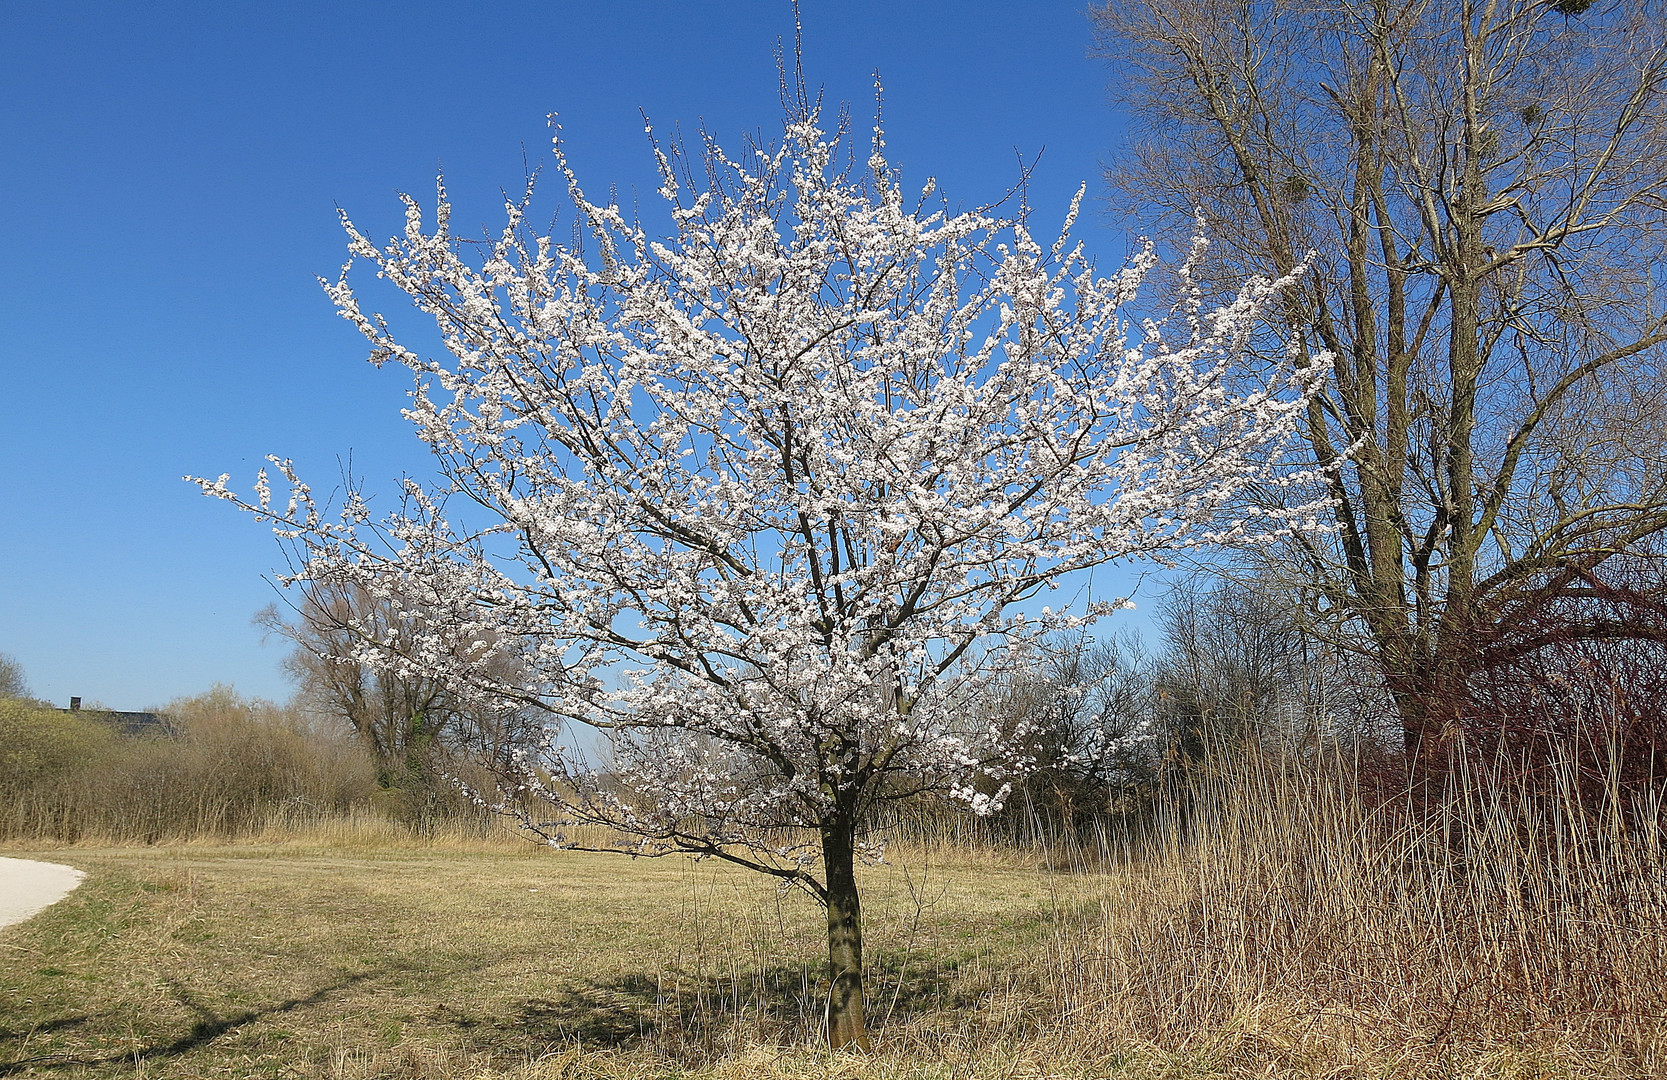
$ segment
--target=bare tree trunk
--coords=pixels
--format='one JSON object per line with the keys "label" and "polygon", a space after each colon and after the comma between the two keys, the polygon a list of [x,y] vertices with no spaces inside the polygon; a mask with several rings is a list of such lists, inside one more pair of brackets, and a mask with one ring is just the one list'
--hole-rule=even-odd
{"label": "bare tree trunk", "polygon": [[[1299,566],[1297,586],[1315,597],[1313,632],[1373,660],[1398,711],[1410,775],[1419,783],[1440,783],[1453,740],[1479,721],[1472,686],[1509,649],[1524,657],[1542,645],[1530,628],[1561,621],[1563,640],[1652,640],[1653,601],[1637,590],[1608,587],[1667,538],[1667,469],[1661,357],[1667,341],[1659,284],[1667,175],[1667,26],[1652,5],[1614,4],[1577,20],[1545,0],[1370,0],[1337,6],[1234,0],[1108,0],[1091,11],[1127,95],[1154,132],[1109,172],[1115,187],[1143,217],[1160,207],[1184,245],[1205,213],[1222,262],[1205,271],[1219,280],[1288,273],[1301,251],[1317,251],[1285,333],[1270,333],[1263,348],[1331,355],[1327,390],[1311,402],[1305,434],[1314,464],[1328,468],[1337,531],[1264,549],[1259,570],[1277,576]],[[1597,594],[1617,598],[1614,619],[1593,619],[1586,608]]]}
{"label": "bare tree trunk", "polygon": [[862,972],[862,929],[860,903],[855,876],[855,822],[844,814],[822,827],[823,858],[826,877],[829,957],[831,982],[827,1007],[827,1033],[830,1046],[837,1049],[850,1046],[867,1051],[871,1046],[865,1026]]}

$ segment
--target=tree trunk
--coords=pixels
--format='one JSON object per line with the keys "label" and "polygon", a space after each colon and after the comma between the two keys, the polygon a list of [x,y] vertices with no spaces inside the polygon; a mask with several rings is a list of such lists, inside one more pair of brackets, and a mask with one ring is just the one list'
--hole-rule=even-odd
{"label": "tree trunk", "polygon": [[827,892],[828,940],[831,982],[827,1007],[827,1033],[830,1046],[835,1049],[850,1046],[866,1051],[871,1047],[865,1026],[862,972],[862,929],[859,897],[855,877],[855,827],[852,821],[840,820],[823,826],[822,839]]}

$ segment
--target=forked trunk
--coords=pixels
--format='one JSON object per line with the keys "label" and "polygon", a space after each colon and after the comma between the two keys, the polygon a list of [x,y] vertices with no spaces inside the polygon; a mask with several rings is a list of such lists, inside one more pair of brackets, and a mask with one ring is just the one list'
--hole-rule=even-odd
{"label": "forked trunk", "polygon": [[859,897],[855,877],[855,831],[853,823],[842,821],[822,827],[822,839],[827,895],[828,941],[831,978],[826,1017],[829,1045],[836,1049],[848,1046],[867,1051],[871,1046],[865,1026],[862,969],[862,929]]}

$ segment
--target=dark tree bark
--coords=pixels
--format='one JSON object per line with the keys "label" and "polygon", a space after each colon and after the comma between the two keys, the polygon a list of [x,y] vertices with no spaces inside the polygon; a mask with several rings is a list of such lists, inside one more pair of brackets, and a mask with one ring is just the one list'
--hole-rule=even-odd
{"label": "dark tree bark", "polygon": [[855,821],[849,816],[841,813],[828,821],[821,830],[826,886],[830,980],[826,1022],[829,1043],[832,1048],[853,1047],[867,1051],[871,1045],[866,1031],[863,986],[863,936],[860,900],[855,875]]}

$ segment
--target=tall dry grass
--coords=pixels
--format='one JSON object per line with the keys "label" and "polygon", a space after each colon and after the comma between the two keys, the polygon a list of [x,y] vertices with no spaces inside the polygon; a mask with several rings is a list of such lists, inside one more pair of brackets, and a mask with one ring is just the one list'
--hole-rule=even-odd
{"label": "tall dry grass", "polygon": [[374,810],[376,781],[373,763],[349,740],[316,731],[288,709],[221,689],[172,704],[168,711],[170,735],[123,737],[94,713],[66,713],[12,700],[0,704],[0,838],[31,841],[141,843],[250,835],[286,821],[301,827]]}
{"label": "tall dry grass", "polygon": [[1129,845],[1103,874],[1099,902],[1059,924],[1036,968],[1057,1031],[1079,1052],[1135,1046],[1233,1073],[1277,1072],[1304,1075],[1660,1075],[1667,1071],[1667,871],[1661,785],[1625,791],[1614,785],[1583,789],[1570,759],[1530,776],[1460,765],[1438,800],[1374,799],[1345,764],[1252,759],[1193,777],[1162,809],[1157,829]]}

